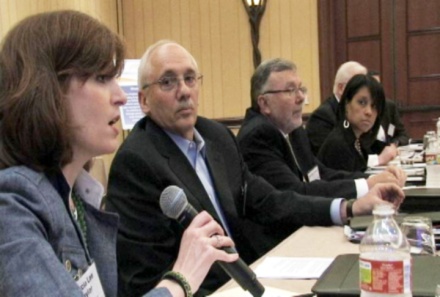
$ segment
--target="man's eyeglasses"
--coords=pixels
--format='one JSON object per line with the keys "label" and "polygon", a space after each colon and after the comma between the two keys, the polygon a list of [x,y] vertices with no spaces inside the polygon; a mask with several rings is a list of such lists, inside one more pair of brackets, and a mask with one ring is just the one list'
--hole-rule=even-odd
{"label": "man's eyeglasses", "polygon": [[307,93],[307,88],[303,86],[302,87],[296,88],[292,88],[281,90],[271,90],[265,91],[262,95],[270,94],[285,93],[289,93],[287,94],[291,97],[295,96],[299,96],[299,95],[301,92],[303,96],[304,95]]}
{"label": "man's eyeglasses", "polygon": [[202,80],[203,76],[204,75],[198,75],[198,76],[194,74],[195,75],[186,75],[182,78],[174,77],[163,77],[156,81],[149,84],[145,84],[142,86],[142,90],[143,90],[151,86],[156,84],[159,85],[160,89],[163,91],[170,91],[176,88],[181,80],[183,80],[186,86],[190,88],[195,88],[193,87],[197,86],[199,80]]}

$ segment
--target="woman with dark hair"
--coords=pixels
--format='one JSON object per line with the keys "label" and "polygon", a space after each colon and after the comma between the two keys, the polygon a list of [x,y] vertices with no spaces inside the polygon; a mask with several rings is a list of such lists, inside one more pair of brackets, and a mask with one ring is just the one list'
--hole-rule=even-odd
{"label": "woman with dark hair", "polygon": [[[118,36],[96,20],[82,13],[73,11],[60,11],[40,14],[26,18],[13,28],[2,41],[0,54],[0,296],[117,296],[116,240],[119,216],[99,209],[103,188],[82,168],[95,156],[111,153],[118,147],[118,130],[115,125],[119,120],[119,107],[126,103],[126,97],[116,80],[122,69],[124,60],[124,45]],[[215,260],[230,262],[238,258],[238,254],[228,254],[217,247],[233,245],[232,239],[225,237],[221,227],[206,212],[198,215],[184,233],[177,260],[149,296],[191,296],[197,290]]]}
{"label": "woman with dark hair", "polygon": [[372,154],[376,145],[380,145],[375,137],[380,127],[381,119],[385,106],[385,98],[384,91],[380,83],[375,79],[368,75],[360,74],[354,76],[347,84],[339,104],[340,120],[337,125],[329,135],[318,153],[318,157],[326,166],[336,169],[341,169],[349,171],[365,171],[369,165],[383,165],[390,161],[386,154],[377,156]]}

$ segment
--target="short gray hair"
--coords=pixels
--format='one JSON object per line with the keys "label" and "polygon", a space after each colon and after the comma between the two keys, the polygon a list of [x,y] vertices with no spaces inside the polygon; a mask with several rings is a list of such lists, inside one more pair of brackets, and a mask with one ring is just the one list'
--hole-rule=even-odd
{"label": "short gray hair", "polygon": [[263,61],[256,69],[251,79],[251,89],[250,93],[251,97],[252,107],[254,110],[259,111],[258,96],[263,93],[267,83],[269,77],[272,72],[279,72],[289,70],[296,71],[297,67],[293,62],[279,58]]}

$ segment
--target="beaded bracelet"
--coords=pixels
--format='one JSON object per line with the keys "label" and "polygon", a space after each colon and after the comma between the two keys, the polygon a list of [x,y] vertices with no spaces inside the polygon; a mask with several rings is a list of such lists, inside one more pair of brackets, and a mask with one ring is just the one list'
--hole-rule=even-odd
{"label": "beaded bracelet", "polygon": [[352,218],[353,216],[353,205],[356,200],[357,199],[351,199],[347,201],[346,206],[346,213],[347,219]]}
{"label": "beaded bracelet", "polygon": [[167,271],[162,277],[162,279],[167,279],[175,282],[180,285],[183,289],[186,297],[191,297],[193,296],[190,284],[188,282],[185,277],[181,273],[173,271]]}

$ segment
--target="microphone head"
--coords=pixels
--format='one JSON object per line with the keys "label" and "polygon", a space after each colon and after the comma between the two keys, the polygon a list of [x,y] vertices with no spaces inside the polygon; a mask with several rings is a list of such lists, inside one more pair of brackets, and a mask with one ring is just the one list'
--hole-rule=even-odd
{"label": "microphone head", "polygon": [[187,198],[183,190],[175,185],[171,185],[164,189],[160,197],[160,206],[164,214],[169,217],[174,219],[178,219],[181,214],[184,210],[188,203]]}

